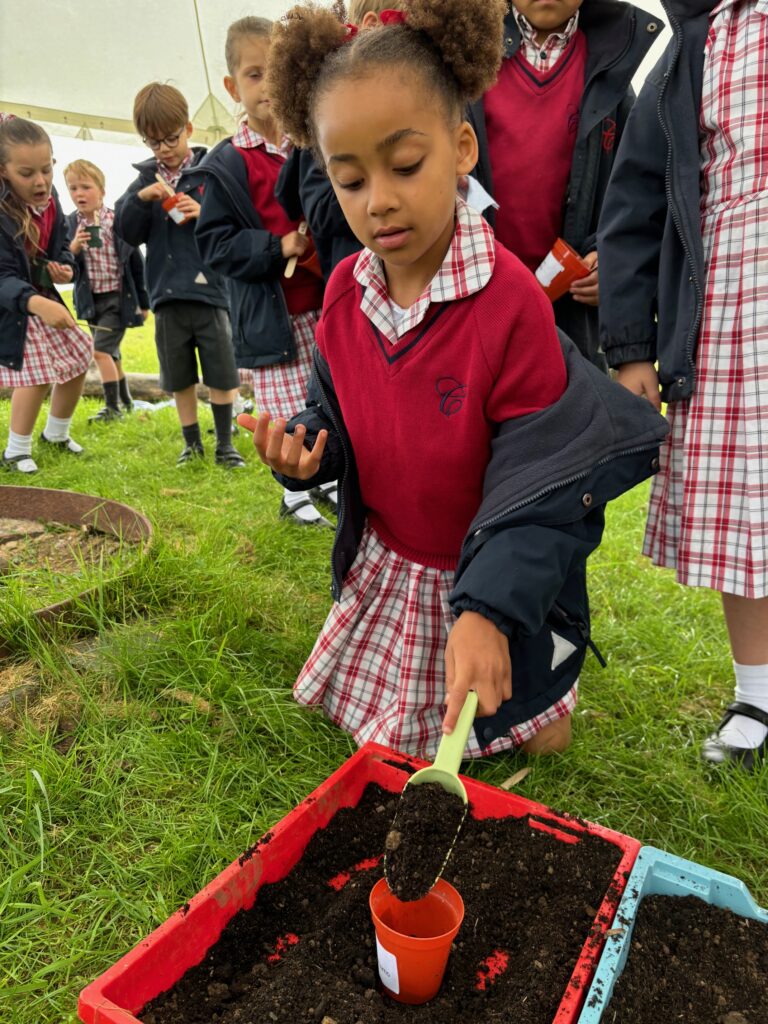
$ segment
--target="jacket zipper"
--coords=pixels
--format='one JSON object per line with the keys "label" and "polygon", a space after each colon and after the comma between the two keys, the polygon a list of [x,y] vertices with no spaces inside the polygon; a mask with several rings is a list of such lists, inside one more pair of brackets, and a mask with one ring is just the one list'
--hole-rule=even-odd
{"label": "jacket zipper", "polygon": [[344,455],[344,467],[341,478],[338,482],[339,510],[331,567],[333,596],[337,601],[340,594],[342,585],[337,572],[335,555],[336,551],[336,540],[341,536],[346,512],[346,503],[344,495],[344,487],[350,463],[350,454],[344,431],[340,427],[332,408],[322,381],[313,362],[312,375],[316,382],[324,403],[324,407],[339,437]]}
{"label": "jacket zipper", "polygon": [[590,469],[574,475],[549,486],[518,502],[491,517],[480,524],[473,532],[473,537],[477,537],[481,532],[498,521],[545,496],[589,476],[596,468],[606,464],[616,458],[640,453],[657,447],[657,443],[653,443],[629,448],[615,454],[607,456],[600,460]]}
{"label": "jacket zipper", "polygon": [[587,623],[582,619],[576,619],[567,612],[560,603],[554,602],[553,609],[566,625],[576,629],[584,643],[593,653],[602,668],[607,668],[607,663],[604,657],[593,640]]}
{"label": "jacket zipper", "polygon": [[686,354],[692,377],[692,385],[695,381],[695,367],[693,361],[693,343],[698,334],[701,320],[703,299],[700,285],[697,277],[694,259],[682,226],[670,183],[672,156],[672,136],[662,113],[663,100],[668,86],[670,75],[678,59],[682,45],[682,37],[678,20],[664,4],[665,9],[675,36],[675,49],[659,93],[657,104],[657,115],[668,147],[665,174],[665,190],[667,202],[691,272],[691,279],[696,295],[696,315],[686,340]]}

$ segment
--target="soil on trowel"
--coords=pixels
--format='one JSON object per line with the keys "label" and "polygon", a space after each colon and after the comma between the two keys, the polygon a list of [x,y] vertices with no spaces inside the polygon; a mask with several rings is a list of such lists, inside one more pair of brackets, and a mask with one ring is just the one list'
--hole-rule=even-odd
{"label": "soil on trowel", "polygon": [[123,542],[117,537],[92,530],[88,526],[76,527],[0,517],[0,585],[16,577],[23,581],[26,590],[54,601],[60,599],[57,588],[75,576],[81,576],[87,569],[111,560],[120,552]]}
{"label": "soil on trowel", "polygon": [[645,897],[640,903],[627,961],[602,1019],[609,1024],[659,1024],[663,1022],[682,1021],[698,1024],[766,1024],[768,1020],[768,925],[710,905],[695,897],[658,896]]}
{"label": "soil on trowel", "polygon": [[283,881],[260,888],[254,908],[237,913],[202,962],[137,1015],[144,1024],[320,1024],[326,1017],[337,1024],[377,1024],[418,1021],[428,1024],[480,1021],[502,1024],[551,1024],[604,896],[612,886],[621,850],[596,836],[584,835],[579,842],[566,842],[529,824],[529,818],[484,819],[466,818],[444,877],[458,889],[465,902],[465,918],[455,940],[441,990],[434,999],[420,1008],[399,1004],[383,994],[378,977],[375,938],[368,902],[370,890],[381,876],[384,845],[400,798],[371,783],[355,808],[340,810],[325,829],[315,834],[299,863]]}
{"label": "soil on trowel", "polygon": [[439,783],[424,783],[405,787],[390,831],[385,840],[385,872],[390,889],[401,901],[415,901],[425,896],[448,865],[448,859],[465,816],[466,806],[460,797],[447,791]]}

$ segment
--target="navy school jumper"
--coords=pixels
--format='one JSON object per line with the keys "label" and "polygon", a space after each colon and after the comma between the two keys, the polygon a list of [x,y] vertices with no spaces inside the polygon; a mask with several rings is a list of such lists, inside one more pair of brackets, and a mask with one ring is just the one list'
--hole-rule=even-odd
{"label": "navy school jumper", "polygon": [[[146,289],[144,260],[139,250],[131,246],[115,234],[114,239],[116,252],[121,272],[121,289],[120,328],[143,326],[144,320],[141,310],[150,308],[150,300]],[[80,319],[91,321],[96,315],[94,297],[87,271],[85,252],[82,248],[75,258],[79,272],[74,291],[75,308]],[[66,216],[68,236],[70,242],[77,230],[78,216],[76,211]]]}
{"label": "navy school jumper", "polygon": [[[229,304],[225,281],[202,258],[195,243],[194,220],[179,226],[171,220],[159,201],[145,202],[138,198],[138,192],[156,183],[157,159],[152,158],[134,165],[140,174],[115,205],[115,233],[131,246],[146,245],[146,274],[152,311],[167,301],[192,301],[227,309]],[[201,201],[200,183],[190,178],[190,173],[207,152],[201,147],[193,147],[193,166],[185,170],[175,190]]]}
{"label": "navy school jumper", "polygon": [[[23,237],[19,236],[16,224],[6,217],[0,217],[0,364],[18,372],[22,366],[28,319],[27,306],[30,299],[39,293],[32,283],[30,263],[24,245]],[[78,271],[73,254],[69,251],[67,226],[55,189],[52,190],[53,200],[56,206],[56,216],[45,255],[47,259],[71,266],[74,272],[74,281],[77,286]],[[45,297],[63,302],[58,292],[52,288]]]}
{"label": "navy school jumper", "polygon": [[[587,63],[578,130],[567,193],[563,198],[564,214],[562,238],[583,255],[596,250],[598,220],[619,143],[634,100],[631,81],[640,64],[664,25],[658,18],[635,6],[615,0],[585,0],[579,11],[579,26],[587,40]],[[598,309],[575,301],[567,294],[553,305],[557,325],[571,337],[585,357],[605,368],[605,360],[599,350]],[[513,183],[494,183],[490,161],[483,103],[481,99],[470,107],[470,120],[478,136],[480,151],[474,175],[497,201],[503,202],[504,187],[514,187]],[[514,13],[511,9],[505,17],[505,60],[513,57],[521,47],[521,36]],[[492,225],[494,220],[492,207],[485,215]]]}

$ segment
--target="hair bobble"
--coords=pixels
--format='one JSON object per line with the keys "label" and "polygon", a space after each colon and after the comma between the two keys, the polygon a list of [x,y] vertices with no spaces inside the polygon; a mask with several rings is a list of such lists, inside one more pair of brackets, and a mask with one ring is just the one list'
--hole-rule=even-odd
{"label": "hair bobble", "polygon": [[359,34],[359,29],[357,25],[350,23],[345,23],[346,35],[341,41],[339,45],[341,45],[354,39]]}
{"label": "hair bobble", "polygon": [[403,11],[391,9],[385,9],[380,14],[380,20],[383,25],[406,25],[406,15]]}

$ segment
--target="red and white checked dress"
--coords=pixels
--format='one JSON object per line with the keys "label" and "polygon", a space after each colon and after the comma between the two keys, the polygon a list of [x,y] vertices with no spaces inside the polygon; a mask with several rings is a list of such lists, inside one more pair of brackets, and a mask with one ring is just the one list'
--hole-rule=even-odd
{"label": "red and white checked dress", "polygon": [[[253,390],[256,411],[268,411],[275,417],[290,418],[305,409],[307,391],[312,365],[312,355],[315,343],[315,330],[321,311],[319,310],[290,315],[293,339],[296,351],[295,357],[291,362],[271,365],[240,372],[241,383],[245,374],[249,374],[249,382]],[[233,138],[233,145],[242,148],[262,147],[269,153],[286,160],[292,149],[292,142],[285,136],[280,146],[276,146],[253,129],[243,120]]]}
{"label": "red and white checked dress", "polygon": [[[321,706],[332,721],[353,736],[359,745],[371,741],[432,760],[442,735],[445,689],[444,653],[449,631],[455,621],[448,602],[454,573],[414,563],[390,550],[370,527],[366,526],[356,557],[344,581],[340,601],[334,604],[310,655],[294,686],[294,698],[303,705]],[[365,286],[360,308],[392,344],[424,320],[431,303],[458,300],[479,291],[490,280],[495,260],[493,236],[485,221],[459,198],[457,208],[460,227],[438,273],[416,303],[402,316],[391,308],[380,258],[364,249],[355,266],[355,278]],[[534,718],[515,727],[481,751],[473,732],[464,756],[476,758],[517,747],[548,724],[571,713],[577,701],[576,684],[563,698]]]}
{"label": "red and white checked dress", "polygon": [[768,596],[768,0],[726,0],[713,10],[705,54],[701,117],[701,217],[706,269],[704,311],[697,352],[697,383],[692,399],[670,405],[671,434],[663,452],[662,467],[653,484],[644,551],[658,564],[675,569],[680,582],[755,599]]}
{"label": "red and white checked dress", "polygon": [[[13,388],[49,384],[65,383],[86,372],[92,359],[93,347],[91,337],[79,327],[61,329],[48,326],[38,316],[28,315],[22,366],[18,371],[0,366],[0,387]],[[42,234],[39,241],[39,248],[43,253],[49,239]],[[32,212],[41,226],[43,221],[40,210]]]}

